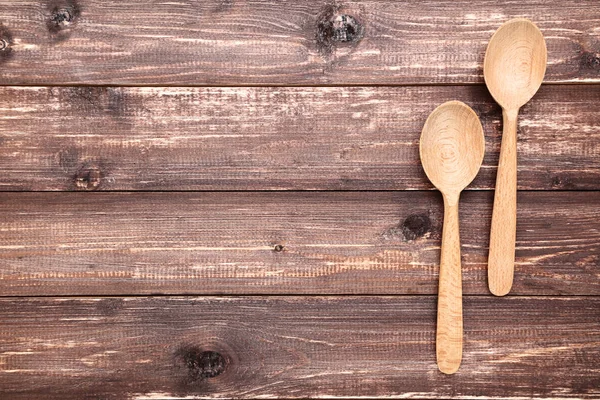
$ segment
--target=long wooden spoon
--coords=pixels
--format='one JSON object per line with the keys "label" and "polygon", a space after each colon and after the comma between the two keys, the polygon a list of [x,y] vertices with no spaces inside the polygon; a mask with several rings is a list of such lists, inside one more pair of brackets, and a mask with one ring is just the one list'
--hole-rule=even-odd
{"label": "long wooden spoon", "polygon": [[439,279],[436,348],[438,366],[441,372],[451,374],[457,371],[461,363],[463,332],[461,260],[459,232],[458,204],[461,191],[474,179],[481,166],[485,149],[485,141],[481,124],[475,112],[463,102],[451,101],[441,105],[432,112],[425,123],[420,140],[420,156],[423,167],[429,179],[441,192],[444,200],[444,223],[443,227]]}
{"label": "long wooden spoon", "polygon": [[488,282],[490,290],[494,295],[501,296],[505,295],[510,291],[513,281],[515,254],[516,228],[517,162],[517,121],[519,109],[532,98],[539,88],[544,78],[547,60],[547,53],[544,37],[535,24],[526,19],[518,18],[509,21],[499,28],[489,42],[485,56],[483,72],[486,84],[491,94],[503,110],[503,132],[496,184],[491,227],[488,267]]}

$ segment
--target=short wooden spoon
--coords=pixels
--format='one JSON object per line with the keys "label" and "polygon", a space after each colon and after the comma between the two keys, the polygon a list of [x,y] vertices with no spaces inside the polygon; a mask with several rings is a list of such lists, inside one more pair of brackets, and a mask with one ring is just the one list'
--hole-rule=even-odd
{"label": "short wooden spoon", "polygon": [[488,267],[488,282],[490,290],[494,295],[501,296],[505,295],[510,291],[513,281],[515,254],[516,224],[517,156],[517,120],[519,109],[533,97],[542,83],[546,71],[547,53],[544,37],[535,24],[526,19],[518,18],[509,21],[499,28],[489,42],[484,61],[484,76],[487,87],[496,101],[503,108],[503,132],[496,184],[491,227]]}
{"label": "short wooden spoon", "polygon": [[474,179],[481,166],[485,149],[485,141],[481,124],[475,112],[463,102],[451,101],[441,105],[432,112],[425,123],[420,140],[420,156],[423,167],[429,179],[441,192],[444,200],[444,215],[439,280],[437,325],[436,348],[438,366],[441,372],[451,374],[458,370],[462,357],[463,322],[462,313],[462,287],[458,208],[458,203],[461,191]]}

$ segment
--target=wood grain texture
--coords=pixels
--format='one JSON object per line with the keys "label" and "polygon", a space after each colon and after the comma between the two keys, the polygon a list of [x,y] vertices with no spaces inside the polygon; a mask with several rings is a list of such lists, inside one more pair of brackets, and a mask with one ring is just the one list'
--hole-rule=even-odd
{"label": "wood grain texture", "polygon": [[503,133],[496,182],[490,234],[490,248],[488,262],[488,282],[490,290],[495,296],[503,296],[509,293],[514,279],[514,267],[517,218],[517,144],[518,110],[509,111],[503,110]]}
{"label": "wood grain texture", "polygon": [[491,297],[465,297],[465,351],[461,371],[450,378],[438,371],[435,362],[435,297],[423,296],[397,297],[340,297],[159,298],[5,299],[0,301],[2,328],[0,332],[0,394],[11,399],[101,399],[228,398],[385,397],[428,398],[518,397],[597,398],[600,394],[600,298],[518,297],[498,299]]}
{"label": "wood grain texture", "polygon": [[[188,294],[435,294],[437,290],[442,213],[442,199],[438,192],[357,192],[185,193],[3,193],[0,197],[0,294],[5,295]],[[520,192],[514,294],[600,294],[600,197],[597,192]],[[463,194],[460,207],[464,294],[487,294],[486,273],[492,192],[468,192]]]}
{"label": "wood grain texture", "polygon": [[286,1],[252,0],[182,0],[175,2],[136,0],[52,0],[42,1],[4,0],[2,4],[2,39],[0,84],[10,85],[85,84],[133,85],[360,84],[461,83],[482,82],[482,66],[485,47],[493,32],[504,22],[514,17],[528,17],[538,24],[547,40],[549,51],[548,82],[600,82],[600,9],[596,0],[469,1],[465,0],[380,1],[316,2],[305,0]]}
{"label": "wood grain texture", "polygon": [[[487,143],[483,168],[470,188],[489,189],[494,187],[502,127],[502,112],[483,86],[455,87],[248,88],[172,88],[0,87],[0,190],[283,190],[287,189],[356,190],[431,189],[419,161],[418,140],[427,116],[441,102],[459,98],[475,109],[482,120]],[[519,189],[600,190],[600,90],[595,85],[579,86],[546,86],[523,108],[519,124]]]}

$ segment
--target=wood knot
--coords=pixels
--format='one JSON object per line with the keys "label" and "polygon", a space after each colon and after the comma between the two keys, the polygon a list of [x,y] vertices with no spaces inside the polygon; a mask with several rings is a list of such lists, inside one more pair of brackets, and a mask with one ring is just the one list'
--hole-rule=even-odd
{"label": "wood knot", "polygon": [[68,9],[64,8],[62,9],[55,9],[53,12],[50,20],[55,28],[62,28],[67,27],[73,22],[74,18],[72,11]]}
{"label": "wood knot", "polygon": [[364,31],[363,25],[354,16],[346,14],[341,14],[334,6],[329,6],[322,14],[319,18],[317,24],[317,43],[320,51],[328,54],[332,52],[337,46],[347,44],[354,45],[362,39]]}
{"label": "wood knot", "polygon": [[0,61],[8,59],[12,54],[12,45],[13,41],[12,34],[4,27],[0,24]]}
{"label": "wood knot", "polygon": [[588,51],[583,51],[581,55],[580,61],[580,65],[582,69],[592,70],[596,71],[600,71],[600,54]]}
{"label": "wood knot", "polygon": [[49,31],[54,34],[62,33],[64,38],[64,34],[69,31],[71,27],[75,24],[80,14],[80,9],[78,4],[73,0],[64,0],[62,1],[56,1],[49,6],[50,14],[47,19],[47,23],[46,24]]}
{"label": "wood knot", "polygon": [[277,244],[273,247],[273,251],[276,252],[281,252],[285,250],[285,246],[281,244]]}
{"label": "wood knot", "polygon": [[424,236],[431,231],[431,226],[432,226],[430,218],[424,214],[413,214],[406,218],[402,224],[402,233],[406,241],[412,241]]}
{"label": "wood knot", "polygon": [[79,169],[73,178],[75,187],[78,190],[83,190],[90,191],[98,189],[101,183],[103,176],[102,171],[100,167],[94,164],[86,164]]}
{"label": "wood knot", "polygon": [[324,26],[326,34],[331,36],[333,41],[342,42],[350,42],[358,40],[362,31],[362,27],[354,17],[349,15],[338,15],[333,20],[331,24]]}
{"label": "wood knot", "polygon": [[201,381],[219,376],[225,371],[229,363],[226,357],[224,357],[220,352],[209,350],[204,350],[198,347],[193,346],[191,347],[186,347],[178,350],[176,356],[183,364],[187,370],[188,379],[191,382]]}
{"label": "wood knot", "polygon": [[556,175],[552,177],[551,182],[551,187],[554,189],[572,189],[574,186],[570,179],[568,177],[564,177],[557,175]]}

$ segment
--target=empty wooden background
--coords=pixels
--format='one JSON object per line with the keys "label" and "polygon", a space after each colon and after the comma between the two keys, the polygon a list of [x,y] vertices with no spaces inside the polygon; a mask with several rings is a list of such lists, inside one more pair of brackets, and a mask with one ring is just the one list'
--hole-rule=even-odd
{"label": "empty wooden background", "polygon": [[[0,7],[0,399],[91,399],[376,397],[415,398],[600,398],[600,3],[596,0],[401,0],[397,1],[151,0],[1,0]],[[418,140],[425,118],[439,103],[457,98],[472,106],[481,118],[486,137],[486,155],[482,170],[461,201],[465,331],[464,360],[456,376],[442,376],[435,364],[436,289],[442,218],[441,196],[429,184],[418,162]],[[515,16],[531,18],[545,34],[549,53],[545,85],[520,114],[518,222],[515,287],[509,296],[497,299],[487,291],[486,268],[493,189],[501,135],[501,111],[483,85],[482,60],[489,37],[502,23]]]}

